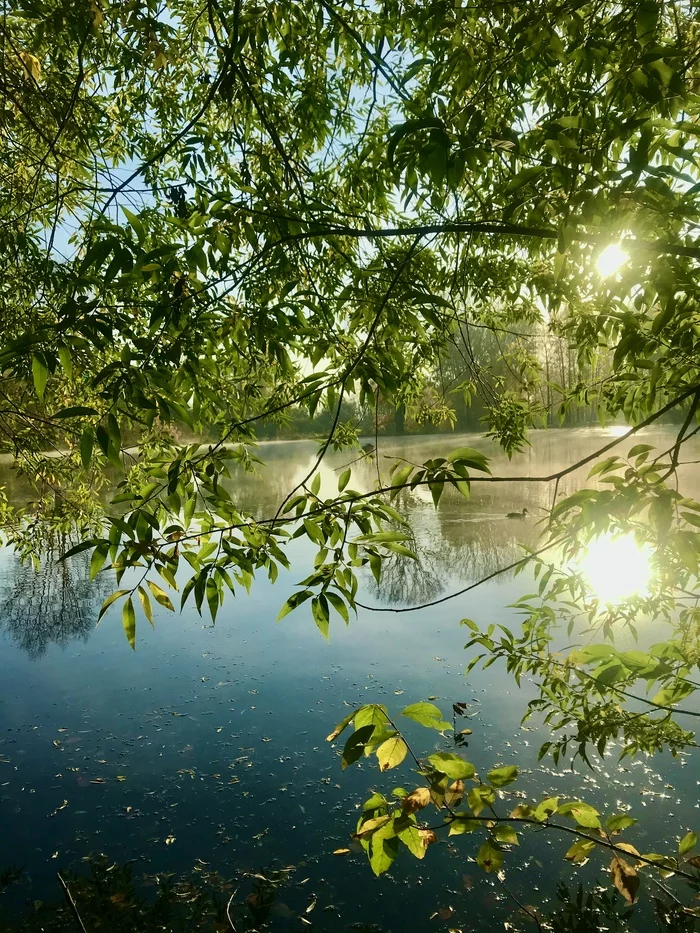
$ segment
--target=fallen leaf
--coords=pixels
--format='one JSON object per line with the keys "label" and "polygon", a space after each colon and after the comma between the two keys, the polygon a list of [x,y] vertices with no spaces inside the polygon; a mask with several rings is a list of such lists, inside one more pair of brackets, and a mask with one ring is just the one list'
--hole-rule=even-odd
{"label": "fallen leaf", "polygon": [[350,849],[348,848],[339,848],[335,850],[331,853],[335,856],[342,856],[346,855],[350,853]]}
{"label": "fallen leaf", "polygon": [[68,800],[64,799],[61,805],[58,806],[50,815],[50,817],[54,817],[57,813],[64,809],[68,806]]}

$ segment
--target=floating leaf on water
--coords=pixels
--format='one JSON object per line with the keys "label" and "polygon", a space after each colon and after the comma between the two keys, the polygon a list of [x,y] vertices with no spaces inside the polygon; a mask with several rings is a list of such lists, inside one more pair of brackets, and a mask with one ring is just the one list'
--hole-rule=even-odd
{"label": "floating leaf on water", "polygon": [[331,853],[335,856],[344,856],[350,854],[351,849],[347,848],[339,848],[335,850]]}
{"label": "floating leaf on water", "polygon": [[64,809],[68,806],[68,800],[64,799],[62,803],[50,814],[50,817],[54,817],[59,812]]}
{"label": "floating leaf on water", "polygon": [[166,845],[171,845],[176,841],[176,837],[174,835],[170,835],[166,837],[165,842]]}

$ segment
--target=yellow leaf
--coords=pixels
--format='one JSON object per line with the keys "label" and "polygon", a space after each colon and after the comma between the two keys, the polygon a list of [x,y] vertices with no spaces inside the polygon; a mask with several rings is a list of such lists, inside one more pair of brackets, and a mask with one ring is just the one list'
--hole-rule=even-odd
{"label": "yellow leaf", "polygon": [[445,796],[445,804],[448,806],[453,806],[457,805],[464,795],[464,783],[461,779],[455,781],[448,786]]}
{"label": "yellow leaf", "polygon": [[331,853],[335,856],[344,856],[350,853],[350,849],[348,848],[339,848],[335,850]]}
{"label": "yellow leaf", "polygon": [[364,838],[372,834],[382,826],[389,822],[390,818],[387,814],[379,817],[373,818],[363,823],[359,830],[354,836],[358,839]]}
{"label": "yellow leaf", "polygon": [[92,13],[93,19],[93,26],[98,29],[102,23],[104,18],[102,10],[97,0],[90,0],[90,9]]}
{"label": "yellow leaf", "polygon": [[41,73],[41,66],[39,60],[34,56],[29,53],[21,51],[18,55],[28,75],[35,81],[39,80]]}
{"label": "yellow leaf", "polygon": [[427,806],[430,802],[430,790],[426,787],[422,787],[414,790],[403,799],[402,806],[405,812],[412,813],[416,812]]}
{"label": "yellow leaf", "polygon": [[382,743],[377,750],[377,756],[381,772],[394,767],[401,763],[405,757],[408,751],[405,741],[400,737],[396,736]]}
{"label": "yellow leaf", "polygon": [[632,845],[628,843],[622,842],[616,842],[616,848],[624,851],[630,854],[638,857],[640,854],[636,848]]}

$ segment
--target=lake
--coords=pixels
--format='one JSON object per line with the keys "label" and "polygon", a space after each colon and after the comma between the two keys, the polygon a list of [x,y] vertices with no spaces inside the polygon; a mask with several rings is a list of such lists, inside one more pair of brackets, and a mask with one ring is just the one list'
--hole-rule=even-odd
{"label": "lake", "polygon": [[[465,615],[483,624],[516,620],[508,605],[531,588],[528,574],[499,576],[465,595],[417,612],[390,611],[440,598],[516,560],[520,542],[532,545],[553,490],[547,483],[474,484],[471,500],[447,491],[436,512],[426,489],[404,496],[420,562],[396,561],[379,587],[365,577],[360,599],[378,611],[362,611],[347,627],[335,616],[329,644],[319,635],[307,605],[274,625],[280,606],[310,569],[314,550],[307,542],[293,544],[293,568],[273,586],[261,577],[248,596],[229,597],[214,626],[187,607],[181,616],[158,610],[153,630],[142,618],[137,620],[137,651],[128,648],[118,613],[110,611],[96,629],[93,621],[112,580],[88,584],[86,561],[79,558],[35,572],[6,550],[0,555],[0,866],[26,866],[17,898],[56,897],[55,870],[99,852],[116,861],[136,860],[137,871],[184,871],[203,863],[225,875],[274,865],[293,868],[273,921],[283,930],[301,912],[321,930],[338,931],[366,921],[391,931],[494,930],[516,909],[496,877],[484,875],[473,862],[480,834],[440,840],[420,863],[403,852],[388,875],[376,880],[356,843],[347,857],[333,857],[333,850],[349,845],[359,805],[372,790],[414,785],[409,767],[382,775],[367,761],[341,773],[340,742],[331,747],[324,737],[358,703],[382,702],[395,713],[408,704],[432,697],[448,716],[452,702],[467,702],[471,718],[468,756],[480,770],[511,761],[526,772],[518,790],[578,796],[614,813],[628,807],[643,822],[628,837],[643,852],[699,827],[697,764],[689,756],[628,759],[622,768],[611,754],[597,773],[536,763],[543,730],[519,725],[531,687],[520,689],[498,665],[465,676]],[[587,455],[620,432],[613,428],[533,432],[531,449],[509,461],[477,435],[380,438],[379,458],[355,463],[352,488],[370,488],[379,468],[387,479],[390,455],[420,461],[460,446],[475,446],[492,456],[494,473],[546,475]],[[573,884],[610,860],[597,857],[581,871],[561,860],[570,840],[528,833],[506,861],[508,887],[527,904],[552,893],[557,876]],[[314,441],[261,444],[262,478],[235,474],[230,487],[244,506],[265,517],[308,471],[319,447]],[[407,731],[421,753],[450,748],[451,740],[417,726]],[[341,466],[355,456],[346,452],[328,455],[322,464],[323,490],[334,491]],[[683,491],[700,499],[700,479],[692,466],[682,475]],[[644,441],[664,449],[674,440],[673,430],[644,433]],[[522,522],[505,519],[505,513],[527,507],[529,514]],[[560,494],[575,489],[579,474],[561,482]],[[654,637],[652,621],[641,635]]]}

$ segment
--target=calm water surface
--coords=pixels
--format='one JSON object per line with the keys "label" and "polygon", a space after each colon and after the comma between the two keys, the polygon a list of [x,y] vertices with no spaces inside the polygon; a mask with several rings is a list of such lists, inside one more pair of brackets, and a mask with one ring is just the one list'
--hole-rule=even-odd
{"label": "calm water surface", "polygon": [[[483,876],[473,862],[478,836],[440,841],[419,863],[403,852],[388,876],[376,880],[355,843],[348,858],[332,857],[332,850],[348,845],[358,805],[372,790],[414,784],[408,767],[382,776],[367,762],[341,773],[338,745],[331,748],[323,738],[353,704],[382,701],[395,713],[408,703],[435,697],[446,713],[454,700],[470,703],[472,733],[468,753],[479,769],[514,761],[526,772],[517,787],[533,793],[575,794],[616,812],[628,806],[643,822],[628,837],[644,852],[699,825],[697,764],[687,757],[639,759],[620,768],[611,756],[595,774],[537,765],[537,751],[545,733],[518,725],[532,688],[519,690],[498,666],[466,676],[464,615],[483,623],[516,621],[508,605],[530,588],[527,576],[500,576],[466,595],[425,610],[398,614],[388,610],[443,596],[517,559],[519,542],[535,543],[537,519],[553,493],[547,484],[515,484],[475,485],[471,501],[446,492],[436,513],[426,490],[406,497],[421,563],[400,562],[389,570],[379,590],[368,576],[360,598],[380,611],[364,611],[347,627],[334,620],[330,646],[320,637],[306,606],[274,625],[279,607],[310,568],[314,549],[301,542],[293,550],[294,566],[274,587],[261,578],[248,596],[229,597],[214,627],[189,608],[177,616],[159,610],[154,628],[138,621],[136,653],[128,649],[116,611],[95,628],[93,618],[112,581],[88,585],[86,563],[79,559],[35,573],[0,551],[0,865],[24,865],[23,898],[55,897],[55,870],[96,852],[118,861],[134,859],[143,871],[185,871],[203,862],[225,874],[273,865],[295,867],[276,922],[282,928],[316,899],[315,928],[334,931],[367,919],[394,931],[491,929],[502,924],[514,907],[495,878]],[[405,438],[380,441],[379,468],[388,476],[389,454],[418,461],[463,445],[477,446],[495,458],[494,473],[545,475],[590,453],[613,436],[604,430],[534,432],[532,449],[510,462],[477,436]],[[236,476],[232,487],[243,504],[265,517],[307,472],[319,447],[308,441],[262,445],[263,477]],[[507,862],[509,887],[527,904],[550,892],[557,875],[577,882],[577,872],[561,860],[569,841],[527,834]],[[421,753],[450,746],[446,739],[417,727],[408,731]],[[348,454],[334,454],[322,466],[324,489],[331,493]],[[369,488],[378,473],[376,460],[355,464],[352,488]],[[664,449],[673,441],[673,432],[659,431],[643,439]],[[687,468],[683,490],[700,498],[700,480]],[[531,512],[525,521],[508,521],[504,514],[525,507]],[[559,490],[572,491],[580,477],[569,476]],[[650,622],[641,637],[656,638]]]}

